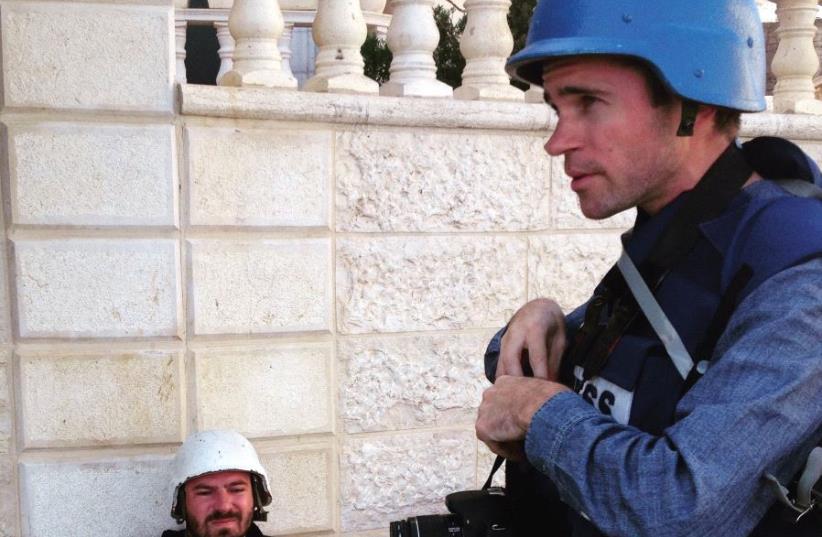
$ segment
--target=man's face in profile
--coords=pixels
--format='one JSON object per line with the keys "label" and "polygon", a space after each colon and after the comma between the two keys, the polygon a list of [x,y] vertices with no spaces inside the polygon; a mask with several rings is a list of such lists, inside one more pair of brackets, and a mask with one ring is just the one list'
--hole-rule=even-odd
{"label": "man's face in profile", "polygon": [[251,523],[253,514],[253,499],[251,479],[248,472],[236,471],[224,471],[205,475],[189,480],[185,485],[186,527],[188,535],[192,537],[241,537],[245,535]]}

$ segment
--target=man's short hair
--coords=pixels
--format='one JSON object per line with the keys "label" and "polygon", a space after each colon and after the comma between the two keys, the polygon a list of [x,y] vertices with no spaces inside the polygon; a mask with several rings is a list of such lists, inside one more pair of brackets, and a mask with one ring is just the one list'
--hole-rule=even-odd
{"label": "man's short hair", "polygon": [[[648,91],[651,98],[651,102],[654,107],[669,107],[673,105],[678,97],[663,81],[654,67],[647,62],[637,58],[626,56],[614,56],[615,61],[624,66],[634,69],[642,75],[645,80]],[[716,109],[714,124],[717,131],[731,137],[735,137],[741,126],[741,113],[737,110],[717,106],[709,105]]]}

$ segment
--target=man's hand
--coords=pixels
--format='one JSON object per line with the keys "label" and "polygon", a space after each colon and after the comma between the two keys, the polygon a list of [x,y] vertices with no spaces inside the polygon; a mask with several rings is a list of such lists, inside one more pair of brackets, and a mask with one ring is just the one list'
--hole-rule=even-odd
{"label": "man's hand", "polygon": [[542,298],[531,301],[517,311],[509,323],[505,334],[502,339],[496,374],[497,379],[506,375],[523,376],[522,362],[524,351],[527,351],[528,360],[535,377],[553,381],[557,381],[560,361],[565,348],[565,317],[559,305],[554,301]]}
{"label": "man's hand", "polygon": [[557,383],[535,378],[504,376],[497,378],[495,384],[484,392],[482,402],[479,409],[476,430],[477,437],[487,445],[495,453],[512,460],[521,460],[524,456],[523,441],[533,416],[546,401],[558,393],[568,391],[567,387]]}

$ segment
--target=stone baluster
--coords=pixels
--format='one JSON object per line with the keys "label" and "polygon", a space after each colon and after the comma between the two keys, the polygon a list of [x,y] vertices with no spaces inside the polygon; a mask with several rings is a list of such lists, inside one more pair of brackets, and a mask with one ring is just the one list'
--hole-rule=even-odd
{"label": "stone baluster", "polygon": [[283,32],[278,42],[278,46],[282,60],[282,71],[286,74],[293,77],[293,73],[290,62],[292,55],[292,38],[294,25],[291,23],[286,23],[284,26]]}
{"label": "stone baluster", "polygon": [[532,103],[545,104],[545,97],[544,88],[541,86],[531,84],[529,88],[524,95],[525,102]]}
{"label": "stone baluster", "polygon": [[454,91],[455,98],[469,100],[499,100],[522,101],[524,97],[523,92],[510,84],[510,79],[504,69],[505,63],[513,48],[513,37],[507,21],[507,15],[512,0],[466,0],[464,5],[467,15],[466,27],[460,42],[460,49],[467,62],[462,77],[462,85]]}
{"label": "stone baluster", "polygon": [[367,36],[367,30],[359,0],[318,0],[318,8],[313,27],[313,36],[318,48],[315,64],[315,75],[307,81],[304,87],[305,91],[340,93],[378,94],[379,84],[363,74],[364,64],[360,49]]}
{"label": "stone baluster", "polygon": [[452,87],[436,79],[436,68],[433,58],[433,53],[439,41],[439,33],[433,17],[433,0],[392,0],[393,11],[392,20],[388,32],[388,45],[393,54],[389,80],[382,85],[379,93],[390,96],[439,97],[450,97],[453,93]]}
{"label": "stone baluster", "polygon": [[218,85],[226,73],[233,69],[233,58],[235,43],[234,39],[231,35],[227,22],[215,22],[214,25],[219,45],[218,55],[221,61],[216,80]]}
{"label": "stone baluster", "polygon": [[229,29],[235,41],[234,60],[233,68],[222,77],[220,84],[226,86],[259,86],[285,88],[297,88],[297,81],[293,76],[283,73],[281,55],[278,48],[278,40],[284,29],[284,23],[278,0],[235,0],[229,16]]}
{"label": "stone baluster", "polygon": [[185,61],[186,55],[186,50],[185,48],[187,36],[186,38],[187,22],[184,20],[175,20],[175,35],[176,55],[175,78],[178,83],[185,84],[187,81]]}
{"label": "stone baluster", "polygon": [[772,65],[772,70],[777,80],[774,90],[774,110],[779,113],[789,112],[822,114],[822,101],[815,100],[815,92],[813,77],[819,66],[819,59],[814,47],[814,37],[816,32],[815,21],[818,4],[817,0],[777,0],[777,18],[780,24],[777,32],[779,43]]}

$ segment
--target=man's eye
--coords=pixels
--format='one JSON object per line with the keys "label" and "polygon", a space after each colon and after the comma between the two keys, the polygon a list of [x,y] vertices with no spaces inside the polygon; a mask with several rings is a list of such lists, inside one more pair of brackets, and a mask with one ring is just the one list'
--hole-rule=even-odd
{"label": "man's eye", "polygon": [[583,108],[588,108],[593,105],[601,101],[596,97],[588,95],[584,95],[580,97],[580,102]]}
{"label": "man's eye", "polygon": [[211,494],[211,491],[207,490],[197,490],[199,491],[195,491],[195,495],[198,496],[207,496]]}
{"label": "man's eye", "polygon": [[246,488],[244,486],[241,486],[237,487],[233,487],[229,489],[229,493],[230,492],[234,494],[237,494],[245,492]]}

